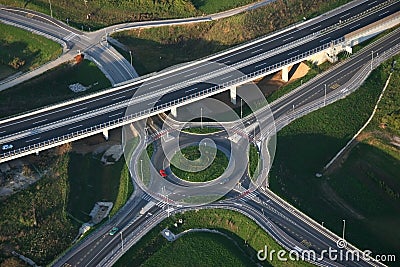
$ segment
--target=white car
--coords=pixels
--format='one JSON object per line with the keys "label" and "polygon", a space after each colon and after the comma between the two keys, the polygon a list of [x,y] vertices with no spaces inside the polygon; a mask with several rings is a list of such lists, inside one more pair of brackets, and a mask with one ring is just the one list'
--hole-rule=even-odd
{"label": "white car", "polygon": [[2,146],[2,150],[9,150],[13,148],[13,145],[11,144],[6,144]]}

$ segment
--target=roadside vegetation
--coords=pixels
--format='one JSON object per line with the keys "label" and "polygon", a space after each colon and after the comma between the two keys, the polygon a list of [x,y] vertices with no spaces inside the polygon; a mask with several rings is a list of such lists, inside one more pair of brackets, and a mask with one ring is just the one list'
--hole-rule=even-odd
{"label": "roadside vegetation", "polygon": [[321,0],[306,1],[302,0],[289,0],[287,1],[279,0],[268,5],[252,11],[216,21],[190,25],[165,27],[146,29],[141,29],[116,33],[111,35],[127,46],[133,53],[133,65],[140,75],[162,70],[173,65],[197,59],[215,53],[233,46],[266,34],[302,20],[303,17],[310,18],[318,15],[348,2],[350,0],[334,0],[329,2]]}
{"label": "roadside vegetation", "polygon": [[50,154],[50,152],[43,152],[34,162],[40,170],[42,165],[46,166],[47,171],[43,178],[26,189],[15,194],[3,201],[0,206],[0,266],[9,266],[14,260],[11,254],[13,250],[33,260],[39,265],[46,265],[69,246],[71,242],[77,233],[79,226],[68,218],[67,209],[69,194],[69,185],[68,172],[69,154],[65,153],[59,156]]}
{"label": "roadside vegetation", "polygon": [[254,144],[250,144],[249,153],[249,173],[251,178],[254,179],[259,175],[259,154],[257,148]]}
{"label": "roadside vegetation", "polygon": [[[147,266],[151,266],[156,260],[160,259],[160,252],[163,251],[167,253],[168,249],[176,246],[180,247],[182,243],[189,245],[193,248],[192,253],[187,258],[191,259],[195,257],[194,252],[199,255],[213,255],[217,253],[221,250],[230,254],[223,254],[231,262],[239,257],[244,253],[247,260],[246,266],[255,266],[258,262],[256,254],[258,250],[264,249],[265,244],[270,252],[273,249],[277,251],[283,248],[279,245],[263,230],[253,221],[241,214],[233,211],[218,209],[208,209],[206,210],[190,211],[170,217],[159,224],[141,239],[119,259],[115,266],[129,266],[133,264],[139,266],[143,265]],[[202,228],[215,229],[226,234],[238,244],[240,249],[240,253],[232,254],[232,242],[227,246],[221,244],[216,247],[212,246],[201,246],[203,242],[191,245],[191,241],[186,241],[184,236],[182,241],[177,240],[178,244],[168,242],[160,233],[163,228],[169,228],[172,232],[176,234],[188,229]],[[304,262],[293,261],[281,262],[275,257],[272,262],[260,262],[264,266],[313,266]],[[180,259],[185,256],[184,251],[174,250],[170,249],[169,254],[172,258],[176,257]],[[209,266],[207,258],[198,257],[197,266]],[[197,236],[195,240],[203,240],[207,236],[202,233]],[[184,220],[182,225],[178,223],[176,228],[173,224],[180,219]],[[211,259],[216,261],[219,259],[213,258]],[[163,259],[166,263],[169,259]]]}
{"label": "roadside vegetation", "polygon": [[184,180],[192,182],[205,182],[213,180],[221,176],[224,172],[228,165],[229,160],[225,154],[218,149],[216,153],[215,158],[211,158],[211,154],[207,153],[207,147],[205,152],[203,158],[202,156],[203,161],[199,160],[201,156],[198,146],[189,146],[182,149],[181,152],[185,158],[193,162],[193,164],[198,164],[198,166],[202,166],[210,164],[206,169],[200,171],[192,172],[182,170],[174,165],[179,165],[179,160],[176,155],[173,156],[170,167],[172,172],[178,177]]}
{"label": "roadside vegetation", "polygon": [[[68,22],[71,26],[88,31],[97,29],[114,24],[129,22],[155,20],[171,18],[181,18],[206,15],[238,7],[256,1],[254,0],[175,0],[158,1],[146,0],[139,1],[123,0],[116,0],[110,1],[106,0],[92,1],[71,0],[69,1],[52,1],[51,5],[53,17],[65,22],[69,19]],[[0,0],[0,4],[17,7],[21,7],[41,12],[50,15],[50,8],[49,1],[45,0],[28,1],[24,0]]]}
{"label": "roadside vegetation", "polygon": [[[103,89],[112,86],[108,80],[95,64],[87,60],[85,60],[78,64],[72,65],[68,63],[63,64],[56,68],[16,86],[0,92],[0,101],[2,104],[0,108],[0,118],[18,114],[24,112],[41,107],[77,97]],[[89,88],[84,92],[76,93],[70,90],[67,86],[75,83],[79,83]]]}
{"label": "roadside vegetation", "polygon": [[62,49],[61,45],[44,37],[16,27],[0,23],[0,81],[14,74],[21,72],[25,72],[36,68],[48,62],[57,58],[62,53]]}
{"label": "roadside vegetation", "polygon": [[[375,253],[394,253],[400,249],[398,241],[400,237],[396,226],[400,224],[400,211],[399,150],[398,140],[399,134],[399,99],[398,86],[400,82],[399,71],[395,70],[389,87],[379,107],[377,115],[366,131],[359,138],[360,143],[353,148],[350,153],[340,160],[338,165],[331,169],[321,179],[315,176],[363,125],[371,114],[390,72],[392,60],[390,60],[373,71],[369,78],[357,91],[346,98],[297,120],[278,133],[277,151],[270,175],[270,183],[271,189],[317,221],[324,222],[324,226],[341,235],[342,220],[346,218],[346,239],[361,249],[369,249]],[[394,57],[399,62],[400,56]]]}
{"label": "roadside vegetation", "polygon": [[182,132],[190,133],[195,134],[202,134],[204,135],[211,134],[222,131],[223,129],[216,128],[212,127],[206,127],[206,126],[202,128],[201,127],[189,128],[182,129]]}

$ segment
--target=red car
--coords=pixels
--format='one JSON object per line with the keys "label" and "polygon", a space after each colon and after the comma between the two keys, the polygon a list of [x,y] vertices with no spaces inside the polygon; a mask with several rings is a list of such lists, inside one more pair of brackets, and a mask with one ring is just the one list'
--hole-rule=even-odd
{"label": "red car", "polygon": [[166,170],[161,169],[159,172],[162,177],[167,177],[168,176],[165,171]]}

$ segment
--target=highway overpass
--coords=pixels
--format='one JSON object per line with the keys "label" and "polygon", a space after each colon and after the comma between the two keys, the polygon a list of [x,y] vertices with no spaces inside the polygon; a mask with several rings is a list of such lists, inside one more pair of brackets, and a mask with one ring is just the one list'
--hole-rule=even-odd
{"label": "highway overpass", "polygon": [[[159,113],[170,110],[174,113],[178,107],[227,90],[231,91],[232,101],[236,99],[236,87],[240,85],[280,70],[285,74],[287,67],[303,60],[314,59],[322,55],[332,59],[340,49],[350,50],[349,47],[365,37],[381,31],[398,23],[400,6],[399,1],[370,0],[355,2],[313,19],[210,57],[163,71],[153,76],[142,79],[108,90],[88,96],[9,118],[0,121],[0,144],[13,144],[13,150],[0,152],[0,163],[99,133],[108,134],[108,130],[116,128]],[[126,107],[135,105],[135,114],[125,114]],[[398,43],[397,38],[391,45]],[[372,29],[369,25],[376,25]],[[355,32],[359,35],[350,35]]]}

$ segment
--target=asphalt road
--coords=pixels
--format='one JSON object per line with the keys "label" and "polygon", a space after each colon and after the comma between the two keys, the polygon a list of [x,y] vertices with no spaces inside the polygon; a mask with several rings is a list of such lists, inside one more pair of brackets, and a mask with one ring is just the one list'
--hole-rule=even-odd
{"label": "asphalt road", "polygon": [[[383,1],[370,1],[370,4],[363,4],[347,10],[341,10],[336,13],[323,16],[317,20],[290,30],[282,34],[267,38],[261,39],[256,43],[216,57],[210,62],[202,62],[179,69],[170,71],[170,73],[151,78],[146,83],[138,82],[104,94],[57,108],[35,113],[35,114],[0,122],[0,144],[12,143],[15,149],[21,148],[91,127],[124,116],[127,103],[131,98],[131,111],[138,111],[146,109],[152,106],[158,106],[179,98],[208,89],[216,83],[221,84],[237,74],[236,72],[218,73],[223,65],[234,66],[241,63],[249,58],[258,59],[262,53],[287,45],[293,41],[308,35],[318,29],[322,29],[354,15]],[[282,61],[291,56],[297,55],[341,37],[348,33],[360,28],[382,18],[400,10],[400,3],[398,1],[378,12],[329,33],[312,38],[305,43],[262,60],[239,68],[242,73],[247,74]],[[208,79],[210,73],[217,73],[215,78]],[[195,82],[202,76],[207,77],[201,82]],[[169,89],[178,84],[182,87]],[[193,84],[186,86],[192,80]],[[86,116],[84,118],[77,115]]]}

